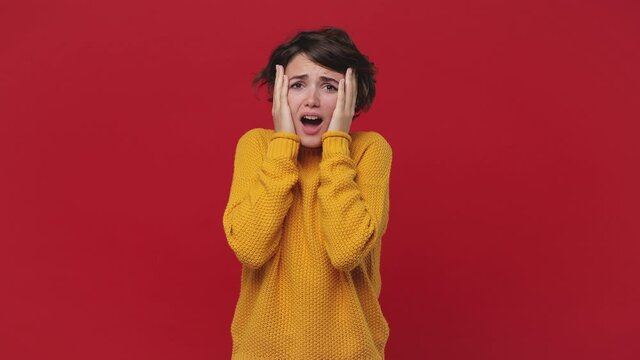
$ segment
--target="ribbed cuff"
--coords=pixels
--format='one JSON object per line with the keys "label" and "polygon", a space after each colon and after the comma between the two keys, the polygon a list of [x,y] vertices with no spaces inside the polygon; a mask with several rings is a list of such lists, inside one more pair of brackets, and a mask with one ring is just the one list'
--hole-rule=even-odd
{"label": "ribbed cuff", "polygon": [[296,134],[291,133],[287,132],[274,132],[271,137],[267,150],[267,158],[284,158],[296,159],[297,157],[300,144],[300,137]]}
{"label": "ribbed cuff", "polygon": [[337,154],[350,155],[350,145],[352,138],[349,134],[343,131],[337,130],[328,130],[322,135],[323,157],[326,155]]}

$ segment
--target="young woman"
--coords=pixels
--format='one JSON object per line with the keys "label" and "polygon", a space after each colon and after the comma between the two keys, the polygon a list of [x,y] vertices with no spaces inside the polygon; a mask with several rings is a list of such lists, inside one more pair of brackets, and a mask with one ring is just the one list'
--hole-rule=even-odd
{"label": "young woman", "polygon": [[387,228],[389,207],[389,185],[392,149],[383,136],[374,131],[350,132],[352,119],[370,108],[375,95],[374,65],[359,51],[346,33],[338,28],[324,28],[317,31],[301,32],[274,50],[267,65],[256,77],[254,85],[267,85],[272,105],[273,129],[254,128],[248,131],[238,140],[230,196],[222,221],[228,243],[242,265],[241,288],[231,328],[234,359],[382,359],[390,329],[378,302],[381,289],[380,263],[381,239]]}

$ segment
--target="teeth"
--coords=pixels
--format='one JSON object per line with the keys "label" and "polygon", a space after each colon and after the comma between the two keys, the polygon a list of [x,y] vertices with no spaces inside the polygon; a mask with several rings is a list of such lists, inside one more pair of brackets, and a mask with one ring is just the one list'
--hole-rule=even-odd
{"label": "teeth", "polygon": [[317,116],[304,116],[302,117],[310,120],[316,120],[320,118]]}

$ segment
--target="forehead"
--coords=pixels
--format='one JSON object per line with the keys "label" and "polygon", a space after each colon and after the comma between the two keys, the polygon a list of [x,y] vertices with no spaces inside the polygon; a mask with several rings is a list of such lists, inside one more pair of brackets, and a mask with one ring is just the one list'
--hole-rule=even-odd
{"label": "forehead", "polygon": [[330,69],[324,67],[314,62],[310,59],[303,53],[299,53],[292,58],[287,65],[285,69],[285,73],[289,76],[294,76],[299,75],[306,74],[310,76],[321,76],[326,75],[338,79],[344,78],[344,75],[340,73]]}

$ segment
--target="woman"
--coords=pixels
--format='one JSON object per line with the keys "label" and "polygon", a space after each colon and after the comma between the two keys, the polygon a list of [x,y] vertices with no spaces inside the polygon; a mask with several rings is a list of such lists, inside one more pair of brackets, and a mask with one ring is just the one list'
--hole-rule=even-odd
{"label": "woman", "polygon": [[374,65],[359,51],[345,32],[336,28],[301,32],[274,50],[266,67],[256,77],[254,85],[268,85],[275,129],[251,129],[240,138],[237,146],[230,196],[222,221],[229,245],[242,264],[241,289],[231,328],[233,343],[233,359],[382,359],[390,330],[378,302],[381,289],[380,265],[381,239],[387,227],[389,206],[389,184],[392,150],[385,138],[373,131],[349,132],[353,118],[370,108],[375,95]]}

